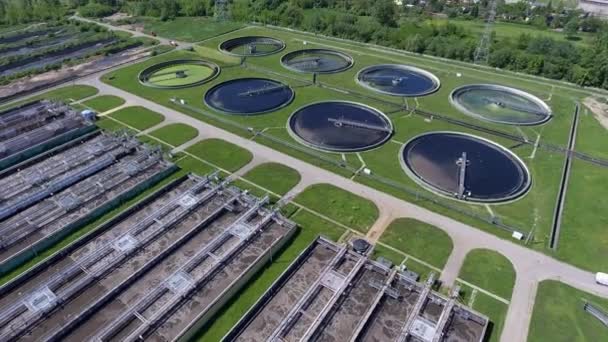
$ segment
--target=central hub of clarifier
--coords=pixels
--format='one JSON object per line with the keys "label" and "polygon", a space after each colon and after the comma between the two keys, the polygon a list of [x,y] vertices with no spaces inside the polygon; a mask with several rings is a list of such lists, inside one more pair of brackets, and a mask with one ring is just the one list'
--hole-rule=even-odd
{"label": "central hub of clarifier", "polygon": [[356,77],[356,81],[364,87],[377,92],[394,96],[417,97],[428,95],[438,90],[440,86],[440,82],[438,78],[430,72],[417,68],[411,66],[395,64],[383,64],[366,67],[359,72]]}
{"label": "central hub of clarifier", "polygon": [[299,50],[288,53],[281,58],[281,64],[286,68],[293,71],[305,73],[312,73],[325,74],[341,72],[350,68],[355,63],[352,57],[344,53],[338,51],[326,49],[306,49],[304,50]]}
{"label": "central hub of clarifier", "polygon": [[204,101],[210,107],[219,111],[237,115],[255,115],[277,110],[291,103],[295,95],[293,90],[289,86],[278,81],[261,78],[241,78],[227,81],[219,84],[213,87],[205,94]]}
{"label": "central hub of clarifier", "polygon": [[288,130],[295,139],[303,144],[316,149],[335,152],[354,152],[368,150],[381,145],[389,139],[394,131],[390,119],[377,109],[358,103],[339,101],[328,101],[315,103],[301,108],[292,114],[288,121]]}
{"label": "central hub of clarifier", "polygon": [[524,195],[529,189],[531,185],[531,177],[525,165],[521,159],[508,149],[486,139],[462,133],[452,132],[432,132],[415,137],[405,144],[401,151],[400,155],[402,166],[407,174],[417,183],[435,193],[460,200],[465,201],[484,203],[494,203],[511,201]]}

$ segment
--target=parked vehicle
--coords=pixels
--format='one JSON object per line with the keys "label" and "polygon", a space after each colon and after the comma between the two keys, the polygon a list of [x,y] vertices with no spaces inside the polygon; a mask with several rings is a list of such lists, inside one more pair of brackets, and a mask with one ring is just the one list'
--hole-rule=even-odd
{"label": "parked vehicle", "polygon": [[599,284],[603,285],[608,286],[608,274],[600,272],[597,272],[596,275],[596,282]]}

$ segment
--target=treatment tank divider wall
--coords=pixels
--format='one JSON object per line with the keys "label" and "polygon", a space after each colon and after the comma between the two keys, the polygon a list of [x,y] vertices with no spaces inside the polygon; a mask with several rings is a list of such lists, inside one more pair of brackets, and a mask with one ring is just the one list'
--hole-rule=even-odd
{"label": "treatment tank divider wall", "polygon": [[129,190],[121,193],[113,199],[96,208],[88,214],[77,220],[67,225],[60,230],[31,245],[27,249],[15,255],[8,259],[0,265],[0,275],[8,273],[36,256],[40,253],[62,240],[74,231],[90,223],[119,206],[130,199],[135,197],[147,189],[153,186],[169,175],[178,170],[178,168],[174,163],[169,167],[138,184]]}

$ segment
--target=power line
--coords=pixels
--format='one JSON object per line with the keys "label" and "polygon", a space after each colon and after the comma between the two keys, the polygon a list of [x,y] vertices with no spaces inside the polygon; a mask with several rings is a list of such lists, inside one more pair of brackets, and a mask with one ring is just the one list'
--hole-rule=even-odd
{"label": "power line", "polygon": [[475,52],[474,59],[474,64],[488,64],[489,53],[492,42],[492,36],[493,26],[495,21],[496,11],[496,0],[490,0],[488,8],[485,27],[479,44]]}
{"label": "power line", "polygon": [[214,15],[217,21],[225,21],[230,20],[230,12],[228,0],[215,0],[215,10]]}

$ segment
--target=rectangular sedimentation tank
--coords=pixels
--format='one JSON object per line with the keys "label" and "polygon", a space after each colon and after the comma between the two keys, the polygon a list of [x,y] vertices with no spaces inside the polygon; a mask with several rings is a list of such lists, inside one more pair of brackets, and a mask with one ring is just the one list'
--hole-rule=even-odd
{"label": "rectangular sedimentation tank", "polygon": [[488,318],[458,303],[456,298],[447,298],[431,290],[432,280],[424,284],[413,281],[397,270],[358,254],[344,246],[319,237],[304,251],[222,340],[255,342],[264,341],[409,341],[429,342],[434,341],[479,342],[483,340],[488,323]]}
{"label": "rectangular sedimentation tank", "polygon": [[174,165],[163,160],[160,152],[146,147],[133,138],[96,132],[62,145],[46,153],[17,165],[0,173],[0,259],[0,272],[5,273],[73,231],[101,215],[154,184],[176,168]]}
{"label": "rectangular sedimentation tank", "polygon": [[188,175],[172,182],[117,217],[20,276],[0,289],[0,340],[89,341],[167,341],[189,338],[233,295],[246,283],[295,232],[296,226],[276,212],[265,208],[268,198],[260,199],[216,179],[214,175],[203,177]]}
{"label": "rectangular sedimentation tank", "polygon": [[33,156],[51,147],[68,141],[78,136],[94,130],[95,126],[90,122],[86,121],[79,113],[62,103],[45,100],[31,102],[0,112],[0,170]]}

